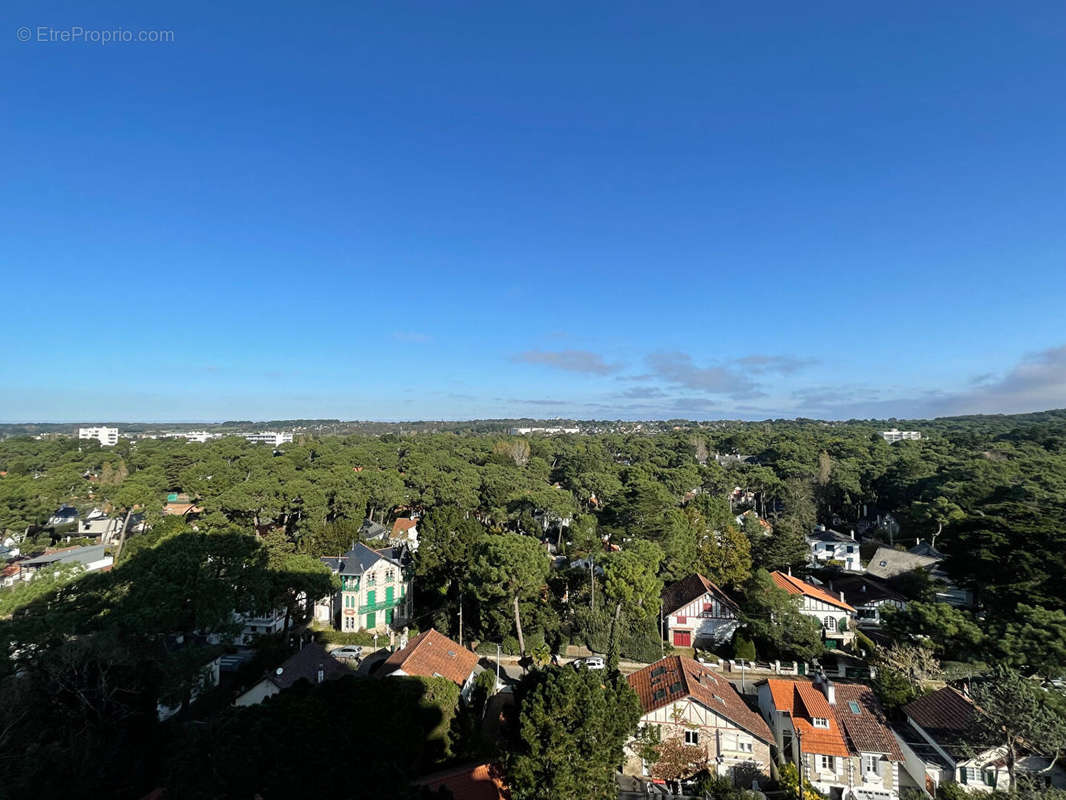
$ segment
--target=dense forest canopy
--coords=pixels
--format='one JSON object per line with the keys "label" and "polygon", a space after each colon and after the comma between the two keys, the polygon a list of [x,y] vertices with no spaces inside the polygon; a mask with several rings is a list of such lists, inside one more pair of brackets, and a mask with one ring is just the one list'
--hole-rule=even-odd
{"label": "dense forest canopy", "polygon": [[[819,629],[771,582],[768,570],[808,571],[806,535],[818,524],[858,532],[864,551],[934,540],[950,576],[977,598],[972,611],[939,603],[928,579],[917,575],[895,586],[912,600],[906,611],[888,615],[885,631],[897,641],[883,657],[877,688],[890,707],[911,697],[939,659],[1008,666],[1039,677],[1060,677],[1066,660],[1066,412],[1015,417],[980,417],[908,422],[923,438],[889,444],[880,434],[886,423],[797,421],[671,425],[667,430],[525,437],[496,432],[303,435],[277,449],[232,436],[198,444],[172,439],[122,439],[114,448],[70,438],[13,437],[0,442],[0,530],[29,555],[72,533],[48,522],[63,503],[140,522],[122,543],[114,571],[84,575],[62,569],[0,594],[0,759],[10,786],[37,787],[42,796],[59,795],[71,780],[133,796],[167,774],[183,773],[183,762],[236,737],[256,737],[286,715],[304,713],[289,701],[249,713],[231,709],[205,729],[182,717],[164,724],[155,720],[156,703],[188,701],[204,655],[215,651],[198,636],[231,631],[235,613],[284,607],[296,620],[302,596],[322,596],[336,584],[317,557],[342,553],[363,535],[365,518],[386,524],[401,516],[419,515],[419,547],[407,563],[415,584],[415,627],[439,629],[466,642],[493,641],[542,665],[566,644],[581,644],[617,659],[656,660],[666,647],[657,626],[662,587],[698,570],[740,601],[745,628],[733,646],[738,654],[812,658],[824,652]],[[183,494],[199,509],[193,518],[164,516],[164,502],[171,493]],[[264,789],[265,771],[212,777],[212,781]],[[371,704],[373,691],[358,689],[352,703]],[[415,695],[403,701],[414,720],[420,703]],[[311,709],[325,720],[331,713],[327,704]]]}

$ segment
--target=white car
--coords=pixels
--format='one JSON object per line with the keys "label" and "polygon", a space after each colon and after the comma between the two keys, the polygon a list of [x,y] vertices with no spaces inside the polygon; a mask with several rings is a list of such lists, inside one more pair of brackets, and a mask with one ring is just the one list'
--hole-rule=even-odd
{"label": "white car", "polygon": [[363,647],[358,645],[349,645],[330,651],[330,655],[341,660],[356,660],[360,659],[363,651]]}
{"label": "white car", "polygon": [[583,665],[590,670],[602,670],[606,668],[605,658],[598,656],[592,656],[574,661],[575,668],[578,668]]}

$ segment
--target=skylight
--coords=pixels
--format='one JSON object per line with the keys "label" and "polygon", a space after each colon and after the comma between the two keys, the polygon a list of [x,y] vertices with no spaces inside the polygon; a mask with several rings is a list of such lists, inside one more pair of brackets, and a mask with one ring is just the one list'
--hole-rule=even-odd
{"label": "skylight", "polygon": [[857,702],[853,701],[848,701],[848,705],[851,712],[857,715],[861,713],[861,710]]}

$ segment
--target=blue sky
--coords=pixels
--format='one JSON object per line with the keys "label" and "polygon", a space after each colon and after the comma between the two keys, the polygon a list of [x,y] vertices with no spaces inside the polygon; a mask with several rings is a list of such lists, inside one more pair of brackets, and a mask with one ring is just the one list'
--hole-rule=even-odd
{"label": "blue sky", "polygon": [[[766,3],[751,11],[736,3],[343,3],[94,3],[9,4],[2,44],[0,241],[5,342],[0,367],[0,420],[193,420],[328,417],[371,419],[509,417],[650,418],[881,417],[1024,411],[1066,406],[1066,7],[1059,2],[942,4]],[[76,26],[86,31],[173,31],[168,43],[47,41]]]}

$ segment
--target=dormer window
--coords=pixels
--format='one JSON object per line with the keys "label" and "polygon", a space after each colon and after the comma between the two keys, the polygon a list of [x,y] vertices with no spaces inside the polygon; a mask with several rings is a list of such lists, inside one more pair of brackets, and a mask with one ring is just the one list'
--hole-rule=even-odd
{"label": "dormer window", "polygon": [[373,571],[367,574],[367,584],[372,586],[376,584],[376,575]]}
{"label": "dormer window", "polygon": [[814,728],[829,729],[829,722],[827,718],[814,717],[812,720],[812,724]]}

